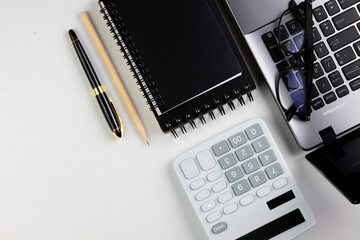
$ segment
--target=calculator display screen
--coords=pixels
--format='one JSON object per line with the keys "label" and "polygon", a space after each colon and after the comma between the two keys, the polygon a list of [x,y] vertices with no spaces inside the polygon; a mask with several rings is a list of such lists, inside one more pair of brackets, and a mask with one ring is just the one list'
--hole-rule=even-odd
{"label": "calculator display screen", "polygon": [[300,210],[296,209],[291,212],[290,212],[279,218],[269,223],[268,223],[257,229],[235,240],[256,240],[269,239],[274,237],[304,222],[305,222],[305,220]]}

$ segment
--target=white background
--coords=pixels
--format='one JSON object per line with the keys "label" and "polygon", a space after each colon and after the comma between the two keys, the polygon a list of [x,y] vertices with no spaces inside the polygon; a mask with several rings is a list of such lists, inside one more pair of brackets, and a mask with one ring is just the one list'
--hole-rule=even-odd
{"label": "white background", "polygon": [[[252,118],[261,118],[265,120],[316,218],[316,225],[297,239],[359,239],[359,226],[360,214],[359,207],[350,203],[304,159],[306,152],[299,149],[281,114],[261,77],[256,78],[259,87],[254,93],[255,102],[242,107],[236,101],[237,110],[211,121],[207,115],[208,125],[198,125],[197,131],[189,130],[187,134],[175,139],[169,134],[163,134],[142,96],[105,24],[96,1],[42,0],[26,1],[22,0],[2,1],[0,3],[0,225],[0,240],[100,239],[104,240],[121,239],[193,240],[200,238],[192,223],[193,214],[189,211],[176,184],[171,169],[172,160],[182,152],[220,132]],[[68,36],[68,28],[74,28],[82,42],[105,88],[116,104],[125,125],[125,136],[120,140],[116,140],[111,133],[103,117]],[[79,16],[80,12],[87,10],[111,56],[128,91],[145,125],[151,144],[150,149],[137,132]]]}

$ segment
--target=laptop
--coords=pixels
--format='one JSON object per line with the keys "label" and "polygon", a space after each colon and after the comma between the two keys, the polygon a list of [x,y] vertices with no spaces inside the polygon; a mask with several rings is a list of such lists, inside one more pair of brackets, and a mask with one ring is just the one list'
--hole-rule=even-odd
{"label": "laptop", "polygon": [[[307,159],[322,172],[352,203],[358,203],[360,199],[360,193],[357,193],[360,188],[360,162],[356,148],[360,148],[359,134],[354,130],[359,127],[360,119],[360,7],[360,0],[314,0],[313,4],[313,19],[314,25],[312,31],[314,42],[314,76],[312,88],[311,104],[312,110],[310,121],[303,121],[296,117],[287,122],[299,146],[306,151],[321,146],[315,151],[307,155]],[[281,71],[289,65],[289,58],[279,50],[276,44],[277,35],[275,30],[278,26],[279,16],[288,8],[289,0],[225,0],[249,47],[276,101],[275,80]],[[294,26],[294,21],[289,20],[283,27],[288,38],[295,38],[299,31],[295,31],[298,26]],[[289,41],[285,37],[282,41]]]}

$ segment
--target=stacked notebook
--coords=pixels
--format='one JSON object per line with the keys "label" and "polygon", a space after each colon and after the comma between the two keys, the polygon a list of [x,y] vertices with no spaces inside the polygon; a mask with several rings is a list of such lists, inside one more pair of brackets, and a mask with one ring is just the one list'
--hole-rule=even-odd
{"label": "stacked notebook", "polygon": [[101,7],[101,11],[121,49],[151,108],[163,132],[172,132],[175,136],[177,127],[186,132],[185,124],[189,123],[192,127],[196,127],[194,120],[199,118],[201,122],[205,122],[204,114],[210,114],[211,118],[215,118],[214,109],[219,109],[221,114],[225,114],[223,104],[229,104],[232,109],[236,108],[232,100],[238,99],[242,105],[246,102],[241,96],[246,94],[251,102],[253,100],[251,92],[256,86],[224,20],[220,10],[215,0],[186,0],[171,2],[163,0],[154,1],[138,0],[101,0],[99,3]]}

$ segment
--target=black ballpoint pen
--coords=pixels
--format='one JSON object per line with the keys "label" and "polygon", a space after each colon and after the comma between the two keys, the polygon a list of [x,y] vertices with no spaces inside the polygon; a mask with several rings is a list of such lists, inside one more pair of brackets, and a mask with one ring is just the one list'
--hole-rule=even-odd
{"label": "black ballpoint pen", "polygon": [[124,128],[120,117],[112,101],[108,97],[103,88],[92,66],[90,61],[87,56],[87,55],[80,42],[74,30],[70,29],[69,32],[70,38],[72,42],[76,52],[79,58],[85,72],[93,89],[93,91],[99,104],[102,111],[113,133],[116,137],[121,138],[123,135]]}

